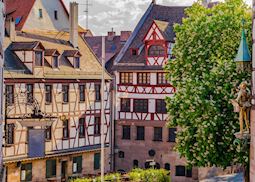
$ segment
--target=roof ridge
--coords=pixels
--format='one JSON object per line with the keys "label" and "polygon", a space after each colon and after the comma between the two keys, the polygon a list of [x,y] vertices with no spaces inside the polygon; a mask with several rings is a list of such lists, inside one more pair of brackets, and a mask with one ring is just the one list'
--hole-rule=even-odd
{"label": "roof ridge", "polygon": [[153,3],[152,2],[140,20],[132,33],[125,44],[122,48],[114,61],[114,64],[118,63],[122,58],[125,53],[135,38],[137,34],[143,25],[153,8],[153,6],[157,6]]}

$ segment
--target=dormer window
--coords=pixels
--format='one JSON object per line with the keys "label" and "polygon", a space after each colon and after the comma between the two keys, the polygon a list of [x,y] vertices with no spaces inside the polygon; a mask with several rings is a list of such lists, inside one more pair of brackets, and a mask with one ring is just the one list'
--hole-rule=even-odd
{"label": "dormer window", "polygon": [[74,57],[74,68],[79,69],[80,67],[80,57]]}
{"label": "dormer window", "polygon": [[166,53],[166,52],[164,47],[160,45],[153,45],[149,47],[148,52],[148,56],[155,57],[165,57]]}
{"label": "dormer window", "polygon": [[43,66],[43,52],[41,51],[35,51],[35,65],[38,66]]}
{"label": "dormer window", "polygon": [[58,56],[53,56],[52,59],[52,67],[54,68],[58,68],[59,66]]}
{"label": "dormer window", "polygon": [[39,9],[38,12],[39,14],[38,15],[40,19],[43,18],[43,14],[42,9]]}

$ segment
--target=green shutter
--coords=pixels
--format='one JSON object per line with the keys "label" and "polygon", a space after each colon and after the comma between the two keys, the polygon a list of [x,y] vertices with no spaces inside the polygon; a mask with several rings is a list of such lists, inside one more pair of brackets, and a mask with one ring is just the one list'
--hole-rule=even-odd
{"label": "green shutter", "polygon": [[94,156],[94,170],[100,169],[100,153],[95,153]]}
{"label": "green shutter", "polygon": [[80,173],[82,172],[82,156],[78,156],[77,159],[77,172]]}
{"label": "green shutter", "polygon": [[51,160],[47,160],[46,163],[46,178],[50,178],[51,176]]}

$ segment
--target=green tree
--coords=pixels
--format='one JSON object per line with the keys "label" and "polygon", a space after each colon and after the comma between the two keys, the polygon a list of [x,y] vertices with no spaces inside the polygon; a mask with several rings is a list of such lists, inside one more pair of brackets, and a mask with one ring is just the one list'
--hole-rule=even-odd
{"label": "green tree", "polygon": [[251,11],[242,0],[227,0],[223,3],[220,3],[212,8],[206,8],[196,2],[192,7],[186,9],[186,17],[181,25],[175,25],[176,40],[173,52],[175,59],[169,61],[165,68],[168,72],[169,79],[177,91],[174,97],[167,97],[167,106],[170,117],[168,125],[172,127],[181,127],[177,134],[176,149],[181,155],[185,157],[190,165],[199,167],[214,166],[225,167],[235,163],[248,163],[248,151],[241,151],[239,146],[234,145],[235,138],[234,133],[239,131],[238,115],[233,112],[233,107],[229,99],[235,98],[235,92],[238,84],[243,80],[249,78],[249,73],[237,73],[234,61],[239,46],[242,28],[242,18],[246,22],[244,26],[247,31],[249,45],[251,45]]}

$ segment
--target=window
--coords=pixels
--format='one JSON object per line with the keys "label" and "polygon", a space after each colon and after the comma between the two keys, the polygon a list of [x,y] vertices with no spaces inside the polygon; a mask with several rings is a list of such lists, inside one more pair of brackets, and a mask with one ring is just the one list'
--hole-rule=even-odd
{"label": "window", "polygon": [[95,99],[96,101],[100,101],[101,99],[101,95],[100,91],[101,89],[101,85],[99,84],[95,84]]}
{"label": "window", "polygon": [[82,171],[82,156],[76,156],[78,157],[73,157],[73,172],[74,174],[79,173],[83,172]]}
{"label": "window", "polygon": [[56,160],[46,160],[46,178],[49,178],[56,177]]}
{"label": "window", "polygon": [[176,136],[176,130],[177,132],[176,128],[169,128],[169,142],[175,142]]}
{"label": "window", "polygon": [[125,125],[127,126],[122,126],[122,139],[130,140],[130,133],[131,129],[130,131],[130,126]]}
{"label": "window", "polygon": [[65,103],[69,102],[69,85],[62,85],[62,89],[63,99],[64,104]]}
{"label": "window", "polygon": [[6,85],[5,91],[6,90],[5,92],[6,96],[6,101],[7,105],[11,105],[14,104],[14,85]]}
{"label": "window", "polygon": [[85,137],[85,118],[80,118],[79,121],[79,137],[81,138]]}
{"label": "window", "polygon": [[169,163],[165,163],[164,169],[169,170],[170,170],[170,164]]}
{"label": "window", "polygon": [[52,137],[51,130],[51,126],[47,126],[45,130],[45,139],[47,140],[51,140],[51,135]]}
{"label": "window", "polygon": [[118,154],[119,158],[125,158],[125,153],[123,151],[119,151]]}
{"label": "window", "polygon": [[166,76],[168,74],[166,73],[157,73],[157,83],[158,85],[162,85],[169,84],[169,82]]}
{"label": "window", "polygon": [[85,85],[79,85],[79,96],[80,102],[84,102],[85,100]]}
{"label": "window", "polygon": [[21,178],[21,182],[25,182],[32,181],[32,163],[28,163],[26,164],[22,164],[21,167],[21,176],[20,174]]}
{"label": "window", "polygon": [[38,66],[42,66],[43,64],[43,52],[41,51],[35,51],[35,65]]}
{"label": "window", "polygon": [[123,84],[132,84],[133,82],[133,73],[127,72],[121,72],[120,75],[120,83]]}
{"label": "window", "polygon": [[144,129],[145,130],[144,126],[137,126],[137,140],[144,140],[144,131],[145,133]]}
{"label": "window", "polygon": [[134,99],[134,110],[133,108],[134,112],[139,112],[144,113],[148,112],[148,100],[146,99]]}
{"label": "window", "polygon": [[39,9],[39,18],[43,18],[43,14],[42,9]]}
{"label": "window", "polygon": [[138,73],[137,76],[137,83],[140,84],[150,84],[150,73]]}
{"label": "window", "polygon": [[156,102],[156,113],[165,113],[163,114],[167,113],[166,107],[166,103],[165,100],[161,99],[157,99]]}
{"label": "window", "polygon": [[126,98],[121,98],[121,111],[124,112],[130,112],[130,99]]}
{"label": "window", "polygon": [[101,127],[101,118],[99,117],[95,117],[94,131],[94,135],[100,135],[101,131],[100,133]]}
{"label": "window", "polygon": [[6,144],[14,144],[14,130],[15,126],[12,122],[12,124],[7,124],[7,128],[6,133],[7,137],[6,135]]}
{"label": "window", "polygon": [[192,169],[186,169],[185,166],[176,166],[176,176],[181,176],[192,177]]}
{"label": "window", "polygon": [[58,20],[58,11],[56,9],[54,12],[54,16],[55,20]]}
{"label": "window", "polygon": [[53,56],[53,62],[52,67],[54,68],[58,68],[59,66],[58,56]]}
{"label": "window", "polygon": [[185,166],[176,166],[176,176],[185,176]]}
{"label": "window", "polygon": [[94,156],[94,170],[96,170],[100,169],[100,153],[95,153]]}
{"label": "window", "polygon": [[162,141],[162,127],[154,127],[154,141]]}
{"label": "window", "polygon": [[52,85],[45,85],[45,102],[47,103],[51,103],[52,101]]}
{"label": "window", "polygon": [[63,139],[65,139],[69,138],[69,122],[67,119],[63,121]]}
{"label": "window", "polygon": [[163,46],[159,45],[153,45],[149,47],[148,52],[148,56],[149,56],[164,57],[166,54],[165,48]]}
{"label": "window", "polygon": [[80,68],[80,57],[74,57],[74,68],[78,68],[76,69]]}
{"label": "window", "polygon": [[135,56],[136,55],[138,54],[138,50],[133,48],[131,50],[131,55]]}
{"label": "window", "polygon": [[138,160],[133,160],[133,168],[138,168],[138,164],[139,164]]}
{"label": "window", "polygon": [[186,177],[192,177],[192,169],[186,169]]}
{"label": "window", "polygon": [[33,103],[33,85],[31,84],[27,84],[26,87],[27,102],[28,103]]}

